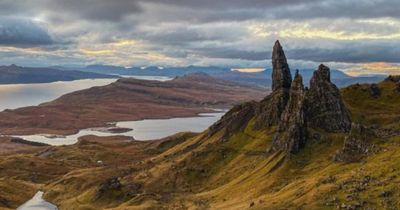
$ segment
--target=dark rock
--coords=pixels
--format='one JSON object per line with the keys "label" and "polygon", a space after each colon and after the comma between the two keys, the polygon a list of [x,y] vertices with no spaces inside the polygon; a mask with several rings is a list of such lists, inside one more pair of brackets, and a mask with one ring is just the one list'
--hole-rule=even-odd
{"label": "dark rock", "polygon": [[379,87],[377,87],[379,86],[375,84],[371,84],[369,87],[369,92],[371,95],[372,96],[376,98],[380,96],[381,95],[381,91]]}
{"label": "dark rock", "polygon": [[111,192],[116,191],[120,191],[122,187],[122,186],[118,178],[119,177],[112,177],[108,178],[105,182],[101,184],[96,193],[95,199],[97,200],[98,199]]}
{"label": "dark rock", "polygon": [[224,133],[222,139],[222,140],[226,140],[229,137],[234,133],[243,130],[246,126],[252,117],[254,117],[255,109],[255,108],[257,104],[256,102],[249,102],[238,105],[234,107],[222,117],[219,121],[215,123],[211,126],[210,127],[208,131],[208,136],[211,136],[215,134],[221,130],[224,129]]}
{"label": "dark rock", "polygon": [[363,125],[353,123],[352,126],[350,133],[345,137],[343,148],[339,151],[337,153],[334,158],[334,160],[338,161],[342,161],[346,162],[351,161],[355,161],[359,159],[364,155],[366,155],[374,152],[378,149],[372,144],[368,143],[367,138],[372,135],[367,131],[366,127],[362,126]]}
{"label": "dark rock", "polygon": [[319,128],[323,129],[328,132],[346,132],[350,130],[351,126],[351,122],[350,115],[343,102],[341,98],[340,92],[338,88],[331,82],[330,77],[330,72],[329,68],[321,64],[318,69],[314,73],[312,78],[310,82],[310,88],[306,95],[306,105],[307,109],[306,113],[307,117],[307,121],[310,127]]}
{"label": "dark rock", "polygon": [[380,194],[381,197],[385,197],[386,198],[392,196],[393,192],[391,191],[382,191]]}
{"label": "dark rock", "polygon": [[7,199],[0,196],[0,207],[8,207],[9,209],[10,205],[10,201]]}
{"label": "dark rock", "polygon": [[250,203],[250,207],[253,207],[255,204],[256,203],[252,202]]}
{"label": "dark rock", "polygon": [[292,79],[289,67],[286,59],[285,54],[278,40],[273,47],[272,58],[272,64],[273,68],[272,75],[272,90],[273,92],[264,99],[260,103],[256,112],[256,117],[255,128],[260,129],[270,127],[274,125],[278,125],[279,121],[289,99],[289,90],[291,86]]}
{"label": "dark rock", "polygon": [[306,140],[306,125],[304,112],[305,110],[304,104],[305,96],[305,92],[301,75],[299,75],[297,70],[295,77],[291,86],[289,100],[284,112],[282,114],[277,133],[275,134],[271,148],[272,151],[276,151],[283,150],[287,152],[293,153],[297,152],[304,147]]}
{"label": "dark rock", "polygon": [[128,192],[126,194],[127,197],[131,197],[136,195],[140,193],[141,193],[141,192],[143,185],[140,183],[132,183],[128,185],[127,186]]}
{"label": "dark rock", "polygon": [[289,89],[282,89],[275,91],[262,100],[257,107],[255,114],[256,116],[255,128],[257,129],[261,129],[270,127],[278,124],[281,118],[281,116],[284,110],[289,99]]}
{"label": "dark rock", "polygon": [[385,80],[385,81],[396,82],[394,83],[400,82],[400,75],[389,75]]}
{"label": "dark rock", "polygon": [[285,54],[278,40],[277,40],[273,48],[272,57],[272,64],[273,68],[272,79],[272,90],[275,91],[280,89],[283,88],[289,89],[291,85],[292,80],[290,71]]}

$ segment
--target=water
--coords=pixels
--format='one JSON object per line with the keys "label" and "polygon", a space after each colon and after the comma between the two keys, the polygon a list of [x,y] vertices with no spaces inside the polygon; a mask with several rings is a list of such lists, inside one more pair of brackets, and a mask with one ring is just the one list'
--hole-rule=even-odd
{"label": "water", "polygon": [[[27,106],[31,106],[38,105],[45,102],[51,101],[67,93],[79,90],[85,89],[96,86],[101,86],[109,84],[116,81],[118,79],[83,79],[85,80],[66,81],[54,82],[50,83],[28,84],[14,84],[0,85],[0,111],[3,111],[5,109],[13,109]],[[172,79],[167,77],[149,76],[128,76],[134,78],[148,80],[153,80],[164,81]]]}
{"label": "water", "polygon": [[54,205],[46,201],[42,198],[43,194],[43,192],[42,191],[38,191],[31,200],[28,201],[16,209],[19,210],[58,210],[57,206]]}
{"label": "water", "polygon": [[194,132],[200,132],[206,129],[215,122],[221,118],[224,112],[218,112],[216,113],[207,113],[199,114],[199,116],[193,117],[185,117],[165,119],[151,119],[135,121],[128,121],[115,123],[117,127],[134,129],[130,131],[122,133],[113,133],[102,131],[98,128],[84,129],[77,133],[77,134],[65,136],[55,136],[43,134],[15,136],[30,141],[44,143],[57,146],[64,145],[70,145],[76,143],[79,137],[87,135],[106,136],[113,136],[118,135],[131,136],[138,140],[150,140],[157,139],[169,136],[179,132],[189,131]]}

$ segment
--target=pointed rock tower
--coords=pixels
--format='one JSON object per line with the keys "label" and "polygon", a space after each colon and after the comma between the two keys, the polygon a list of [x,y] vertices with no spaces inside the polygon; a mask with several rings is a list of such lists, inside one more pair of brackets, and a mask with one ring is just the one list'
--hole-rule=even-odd
{"label": "pointed rock tower", "polygon": [[351,127],[351,122],[350,115],[343,102],[341,98],[340,92],[338,88],[331,82],[330,77],[330,69],[322,64],[318,68],[314,73],[311,79],[310,84],[310,88],[308,92],[306,97],[307,103],[307,120],[309,124],[309,127],[321,128],[328,132],[346,132],[350,131]]}
{"label": "pointed rock tower", "polygon": [[278,90],[282,88],[289,89],[291,86],[292,79],[290,71],[285,54],[279,40],[277,40],[274,45],[272,55],[272,64],[273,68],[272,77],[272,90],[274,91]]}
{"label": "pointed rock tower", "polygon": [[278,125],[279,121],[289,99],[289,93],[291,85],[292,79],[288,63],[284,52],[282,47],[277,40],[273,48],[272,57],[272,65],[273,69],[272,76],[272,90],[273,92],[260,102],[260,105],[256,113],[257,118],[256,119],[255,127],[259,129],[269,127],[274,125]]}
{"label": "pointed rock tower", "polygon": [[305,108],[304,104],[305,98],[305,92],[302,78],[297,69],[295,77],[291,85],[289,100],[285,109],[282,114],[281,119],[279,123],[278,132],[275,134],[271,148],[272,151],[285,151],[289,153],[293,153],[297,152],[302,148],[303,148],[306,142],[306,129]]}

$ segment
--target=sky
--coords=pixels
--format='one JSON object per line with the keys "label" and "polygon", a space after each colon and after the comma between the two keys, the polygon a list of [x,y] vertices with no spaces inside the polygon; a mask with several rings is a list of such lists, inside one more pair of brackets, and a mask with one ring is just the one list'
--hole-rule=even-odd
{"label": "sky", "polygon": [[51,0],[0,0],[0,65],[15,64],[25,66],[79,65],[102,64],[124,66],[218,66],[250,69],[271,68],[271,50],[275,40],[279,40],[283,46],[292,68],[316,68],[321,62],[335,69],[340,69],[352,75],[369,74],[400,74],[400,0],[212,0]]}

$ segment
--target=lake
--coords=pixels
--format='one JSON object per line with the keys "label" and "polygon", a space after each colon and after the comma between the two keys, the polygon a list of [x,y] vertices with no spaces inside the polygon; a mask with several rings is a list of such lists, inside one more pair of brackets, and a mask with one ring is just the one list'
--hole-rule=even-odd
{"label": "lake", "polygon": [[[31,106],[38,105],[45,102],[51,101],[67,93],[73,92],[79,90],[85,89],[96,86],[101,86],[109,84],[116,81],[118,79],[83,79],[85,80],[66,81],[54,82],[50,83],[28,84],[14,84],[0,85],[0,111],[3,111],[5,109],[13,109],[27,106]],[[165,81],[173,78],[154,76],[128,76],[134,78],[148,80],[152,80]]]}
{"label": "lake", "polygon": [[36,193],[33,198],[16,209],[19,210],[58,210],[57,206],[54,205],[46,201],[42,198],[44,192],[40,191]]}
{"label": "lake", "polygon": [[157,139],[169,136],[179,132],[191,131],[192,132],[202,132],[215,122],[220,119],[225,112],[221,111],[222,112],[208,113],[202,113],[195,117],[184,117],[165,119],[151,119],[135,121],[116,122],[115,126],[121,128],[128,128],[133,130],[122,133],[111,133],[98,128],[91,128],[82,130],[76,134],[65,136],[58,136],[42,134],[30,135],[16,136],[14,137],[22,138],[29,141],[44,143],[57,146],[64,145],[70,145],[76,143],[79,137],[87,135],[106,136],[124,135],[133,137],[137,140],[150,140]]}

